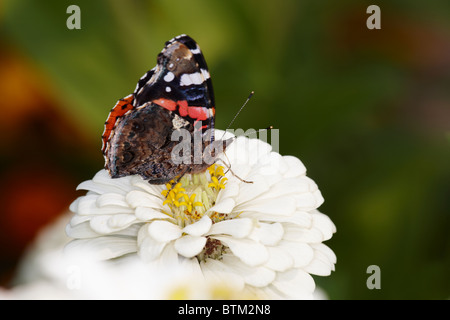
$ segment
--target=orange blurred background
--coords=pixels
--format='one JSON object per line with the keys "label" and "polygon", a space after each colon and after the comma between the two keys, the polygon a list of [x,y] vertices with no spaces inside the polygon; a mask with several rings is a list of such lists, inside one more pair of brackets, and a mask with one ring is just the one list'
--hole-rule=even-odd
{"label": "orange blurred background", "polygon": [[13,274],[14,269],[25,248],[34,238],[39,230],[66,211],[69,205],[77,195],[75,189],[81,173],[97,152],[96,148],[80,129],[62,112],[61,103],[51,94],[52,88],[45,74],[29,61],[13,46],[1,38],[0,49],[0,95],[1,99],[0,136],[1,161],[0,174],[0,201],[1,205],[0,224],[0,285],[5,286]]}

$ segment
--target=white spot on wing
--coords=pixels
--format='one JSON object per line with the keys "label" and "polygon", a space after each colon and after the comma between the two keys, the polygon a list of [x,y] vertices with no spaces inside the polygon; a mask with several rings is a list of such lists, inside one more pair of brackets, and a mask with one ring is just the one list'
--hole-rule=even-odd
{"label": "white spot on wing", "polygon": [[199,70],[201,71],[201,73],[205,80],[210,78],[210,74],[209,74],[208,70],[204,69]]}
{"label": "white spot on wing", "polygon": [[164,77],[164,81],[169,82],[171,82],[175,77],[173,73],[172,72],[168,72]]}
{"label": "white spot on wing", "polygon": [[171,92],[171,89],[168,85],[165,89],[166,92]]}
{"label": "white spot on wing", "polygon": [[192,53],[195,54],[200,54],[201,52],[200,48],[197,46],[196,48],[191,50]]}
{"label": "white spot on wing", "polygon": [[194,84],[199,84],[203,83],[204,79],[201,74],[201,73],[196,72],[198,73],[196,73],[190,74],[191,79]]}
{"label": "white spot on wing", "polygon": [[194,84],[196,85],[201,84],[204,82],[204,78],[201,73],[195,72],[197,73],[188,74],[184,74],[181,76],[180,83],[181,86],[188,86]]}

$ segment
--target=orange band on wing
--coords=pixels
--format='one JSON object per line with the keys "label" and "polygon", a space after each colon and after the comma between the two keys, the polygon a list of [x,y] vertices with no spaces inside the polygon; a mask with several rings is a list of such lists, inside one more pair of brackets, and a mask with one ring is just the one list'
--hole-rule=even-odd
{"label": "orange band on wing", "polygon": [[103,143],[102,148],[103,153],[106,148],[106,143],[108,142],[109,138],[118,118],[122,116],[126,113],[133,108],[132,102],[134,97],[133,95],[130,95],[118,101],[114,107],[109,114],[106,122],[105,123],[105,127],[104,131],[102,135],[102,141]]}
{"label": "orange band on wing", "polygon": [[174,101],[169,99],[161,98],[159,99],[153,100],[152,102],[170,111],[175,111],[177,106],[177,102]]}
{"label": "orange band on wing", "polygon": [[205,120],[211,117],[209,113],[208,110],[211,110],[212,116],[216,113],[214,108],[209,109],[205,107],[195,106],[189,106],[187,100],[182,100],[175,102],[175,101],[163,98],[162,98],[151,101],[154,103],[170,111],[175,111],[178,107],[178,112],[181,117],[185,117],[188,116],[193,119],[200,120]]}
{"label": "orange band on wing", "polygon": [[178,100],[179,109],[179,113],[181,117],[184,117],[188,115],[188,108],[191,108],[187,106],[189,105],[188,104],[186,100],[180,100],[179,102]]}
{"label": "orange band on wing", "polygon": [[188,114],[192,119],[201,120],[199,121],[208,119],[207,108],[194,106],[190,106],[188,109]]}

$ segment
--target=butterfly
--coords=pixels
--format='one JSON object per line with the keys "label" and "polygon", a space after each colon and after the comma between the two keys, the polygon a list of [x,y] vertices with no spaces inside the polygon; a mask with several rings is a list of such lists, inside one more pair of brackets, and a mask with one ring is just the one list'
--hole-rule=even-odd
{"label": "butterfly", "polygon": [[176,178],[180,178],[185,174],[199,173],[206,170],[226,148],[233,139],[214,140],[215,102],[211,79],[206,62],[198,44],[190,37],[184,34],[167,41],[164,48],[157,56],[157,65],[141,77],[133,93],[118,101],[108,116],[102,136],[102,151],[105,161],[105,168],[113,179],[129,175],[138,175],[151,184],[164,184]]}

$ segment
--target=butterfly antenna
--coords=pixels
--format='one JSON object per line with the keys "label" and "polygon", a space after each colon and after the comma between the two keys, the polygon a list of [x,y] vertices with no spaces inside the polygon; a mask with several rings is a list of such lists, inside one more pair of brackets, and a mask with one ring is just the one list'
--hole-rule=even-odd
{"label": "butterfly antenna", "polygon": [[223,137],[228,129],[229,129],[234,122],[235,120],[243,109],[254,94],[254,91],[251,91],[251,92],[244,103],[234,117],[229,124],[225,130],[224,134],[223,134],[221,139],[223,139]]}

